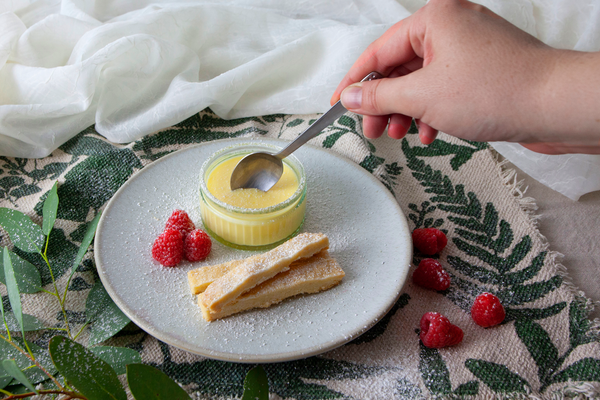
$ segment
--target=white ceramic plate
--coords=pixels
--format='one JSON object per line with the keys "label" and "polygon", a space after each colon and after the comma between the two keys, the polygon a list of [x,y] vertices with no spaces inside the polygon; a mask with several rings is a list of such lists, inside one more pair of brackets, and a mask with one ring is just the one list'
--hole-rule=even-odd
{"label": "white ceramic plate", "polygon": [[[187,273],[190,269],[246,257],[255,253],[231,249],[213,239],[213,249],[207,260],[199,263],[183,262],[176,268],[165,268],[152,259],[150,247],[174,209],[185,209],[198,227],[202,227],[198,201],[198,175],[202,164],[210,155],[226,146],[253,141],[249,138],[215,141],[182,150],[162,158],[135,174],[115,195],[108,204],[100,221],[95,241],[95,255],[98,272],[107,291],[123,312],[142,329],[164,342],[193,353],[221,360],[240,362],[270,362],[294,360],[318,354],[339,346],[362,334],[382,318],[397,300],[407,275],[412,255],[412,246],[407,222],[394,197],[378,180],[359,166],[326,150],[305,145],[294,153],[305,167],[308,186],[307,211],[303,232],[324,232],[330,238],[330,254],[337,259],[346,274],[341,284],[326,292],[293,298],[267,309],[250,311],[209,323],[204,320],[187,284]],[[266,138],[259,141],[283,147],[286,142]]]}

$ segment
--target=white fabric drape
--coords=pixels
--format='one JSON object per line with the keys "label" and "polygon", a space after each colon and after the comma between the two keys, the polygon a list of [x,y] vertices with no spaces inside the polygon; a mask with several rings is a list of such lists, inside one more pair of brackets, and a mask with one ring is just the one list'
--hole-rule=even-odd
{"label": "white fabric drape", "polygon": [[[235,0],[221,1],[188,0],[0,0],[0,156],[43,157],[88,126],[95,124],[97,131],[112,142],[125,143],[176,123],[209,106],[222,119],[277,113],[301,114],[327,111],[333,91],[345,73],[364,49],[394,23],[414,12],[426,2],[419,0]],[[513,23],[553,46],[583,50],[600,50],[600,4],[592,0],[489,0],[481,2]],[[514,144],[498,150],[512,161]],[[546,168],[537,161],[533,170]],[[518,165],[536,178],[526,167]]]}

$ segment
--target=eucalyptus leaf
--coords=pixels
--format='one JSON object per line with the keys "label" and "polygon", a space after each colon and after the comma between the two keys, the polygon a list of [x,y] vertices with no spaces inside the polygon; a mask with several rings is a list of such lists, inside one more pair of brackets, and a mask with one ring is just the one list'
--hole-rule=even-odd
{"label": "eucalyptus leaf", "polygon": [[479,359],[468,359],[464,362],[467,369],[495,392],[506,393],[525,393],[530,390],[530,386],[528,382],[517,374],[513,372],[506,366]]}
{"label": "eucalyptus leaf", "polygon": [[[41,291],[41,277],[38,269],[29,262],[23,259],[16,254],[9,251],[13,269],[19,289],[20,293],[35,293]],[[0,259],[0,282],[6,284],[4,268],[3,256]]]}
{"label": "eucalyptus leaf", "polygon": [[127,381],[131,392],[136,400],[145,400],[149,399],[162,400],[191,400],[188,394],[175,382],[168,376],[159,370],[151,366],[142,364],[131,364],[127,366]]}
{"label": "eucalyptus leaf", "polygon": [[131,321],[117,306],[112,300],[99,280],[90,291],[86,303],[86,316],[88,320],[93,323],[90,329],[90,335],[89,344],[91,345],[99,343],[113,336],[126,326]]}
{"label": "eucalyptus leaf", "polygon": [[6,208],[0,208],[0,224],[8,233],[13,244],[24,252],[33,253],[40,253],[45,241],[45,237],[42,230],[39,226],[32,222],[28,216],[18,211]]}
{"label": "eucalyptus leaf", "polygon": [[95,235],[97,226],[101,215],[99,212],[91,222],[87,229],[78,252],[73,263],[71,273],[71,278],[76,271],[83,258],[87,252],[89,247],[91,244]]}
{"label": "eucalyptus leaf", "polygon": [[22,309],[19,289],[14,272],[10,255],[8,248],[4,247],[3,257],[4,271],[9,300],[12,308],[13,314],[15,317],[24,336],[24,330]]}
{"label": "eucalyptus leaf", "polygon": [[59,201],[57,193],[57,183],[56,181],[48,194],[43,206],[43,214],[42,232],[47,236],[49,235],[54,225],[56,219],[58,206]]}
{"label": "eucalyptus leaf", "polygon": [[126,365],[137,363],[141,363],[142,361],[140,354],[136,351],[132,349],[122,347],[102,346],[97,346],[89,349],[98,357],[108,363],[115,371],[119,375],[126,374]]}
{"label": "eucalyptus leaf", "polygon": [[27,377],[16,364],[15,360],[10,359],[8,360],[3,360],[2,365],[3,369],[11,376],[30,390],[38,394],[36,389]]}
{"label": "eucalyptus leaf", "polygon": [[95,354],[83,346],[63,336],[56,336],[51,339],[49,346],[50,354],[55,365],[59,372],[86,397],[90,400],[126,400],[127,396],[120,382],[116,373],[109,364],[94,355]]}
{"label": "eucalyptus leaf", "polygon": [[[24,373],[30,381],[34,384],[47,380],[48,376],[40,369],[36,367],[32,367],[32,361],[23,354],[12,345],[4,340],[0,340],[0,353],[4,359],[13,359],[16,361],[17,365]],[[57,371],[52,362],[46,349],[41,348],[34,343],[28,342],[29,347],[38,362],[51,374],[55,374]],[[21,349],[25,349],[24,343],[22,339],[14,336],[12,339],[14,343],[18,345]]]}
{"label": "eucalyptus leaf", "polygon": [[0,389],[4,389],[13,379],[13,377],[12,376],[8,376],[3,372],[1,372],[0,375]]}
{"label": "eucalyptus leaf", "polygon": [[269,385],[267,376],[262,366],[258,365],[251,369],[247,374],[244,381],[244,390],[242,400],[268,400],[269,396]]}
{"label": "eucalyptus leaf", "polygon": [[6,387],[13,379],[13,377],[8,375],[4,370],[2,366],[2,363],[0,363],[0,389],[2,389]]}
{"label": "eucalyptus leaf", "polygon": [[[22,314],[23,322],[23,331],[28,332],[42,330],[46,328],[42,321],[36,317],[28,314]],[[13,332],[17,332],[21,330],[21,328],[18,324],[17,320],[11,312],[5,312],[6,323],[10,331]],[[2,331],[6,331],[6,326],[2,325],[0,328]]]}

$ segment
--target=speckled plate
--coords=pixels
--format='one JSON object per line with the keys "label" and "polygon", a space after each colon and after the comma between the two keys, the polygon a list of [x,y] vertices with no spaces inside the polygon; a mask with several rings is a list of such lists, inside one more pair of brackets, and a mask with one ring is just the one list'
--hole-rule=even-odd
{"label": "speckled plate", "polygon": [[[151,244],[161,232],[173,209],[185,209],[198,227],[202,227],[198,201],[198,174],[204,160],[223,147],[252,141],[248,138],[215,141],[182,150],[162,158],[135,174],[115,195],[108,204],[100,221],[95,241],[95,255],[98,272],[107,291],[123,312],[142,329],[164,342],[190,352],[216,359],[238,362],[273,362],[293,360],[318,354],[337,347],[364,333],[386,314],[397,300],[408,273],[412,252],[410,234],[405,217],[391,193],[373,176],[356,164],[329,151],[311,146],[304,146],[294,153],[305,167],[308,186],[307,212],[303,232],[324,232],[330,238],[330,253],[347,273],[341,284],[325,292],[292,298],[270,308],[250,311],[209,323],[204,320],[187,284],[187,272],[194,268],[246,257],[256,253],[228,248],[213,239],[213,250],[206,261],[199,263],[183,262],[176,268],[165,268],[151,258]],[[259,141],[284,147],[285,141],[263,138]]]}

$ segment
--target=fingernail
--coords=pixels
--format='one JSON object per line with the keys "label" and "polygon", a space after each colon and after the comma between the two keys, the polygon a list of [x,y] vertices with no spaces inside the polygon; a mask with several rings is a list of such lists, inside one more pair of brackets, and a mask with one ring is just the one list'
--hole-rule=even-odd
{"label": "fingernail", "polygon": [[347,109],[358,109],[361,107],[362,99],[362,87],[358,85],[354,85],[346,88],[341,94],[341,101],[343,106]]}

